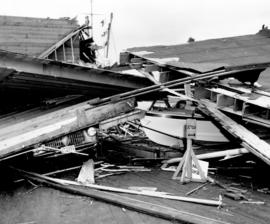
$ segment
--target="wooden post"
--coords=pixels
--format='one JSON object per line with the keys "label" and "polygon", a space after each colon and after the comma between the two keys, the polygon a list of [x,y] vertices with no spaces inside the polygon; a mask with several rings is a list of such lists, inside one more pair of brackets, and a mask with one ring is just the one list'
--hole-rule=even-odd
{"label": "wooden post", "polygon": [[66,60],[66,55],[65,48],[65,44],[64,42],[62,46],[63,48],[63,58],[65,62]]}
{"label": "wooden post", "polygon": [[54,51],[55,60],[57,61],[58,60],[57,57],[57,50]]}
{"label": "wooden post", "polygon": [[[187,142],[186,151],[175,172],[173,175],[172,179],[180,179],[180,182],[183,183],[193,181],[199,181],[192,178],[192,168],[193,164],[192,162],[193,160],[194,164],[198,170],[201,179],[200,182],[204,182],[206,181],[206,177],[201,168],[197,158],[196,157],[192,148],[192,139],[196,139],[196,120],[194,119],[187,119],[186,126],[186,140]],[[181,178],[177,177],[179,173],[182,170]]]}
{"label": "wooden post", "polygon": [[[186,84],[184,85],[185,95],[192,98],[193,96],[190,84]],[[185,109],[190,110],[192,109],[191,104],[192,106],[192,102],[188,100],[187,99]]]}
{"label": "wooden post", "polygon": [[71,47],[72,60],[73,64],[75,60],[74,54],[73,41],[72,37],[73,38],[72,36],[70,39]]}

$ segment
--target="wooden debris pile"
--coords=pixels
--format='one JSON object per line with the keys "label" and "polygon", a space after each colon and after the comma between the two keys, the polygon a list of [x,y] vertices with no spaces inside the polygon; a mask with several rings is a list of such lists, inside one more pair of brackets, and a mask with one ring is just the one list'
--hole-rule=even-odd
{"label": "wooden debris pile", "polygon": [[[224,222],[188,213],[137,199],[135,195],[145,198],[150,198],[212,206],[220,208],[224,205],[223,198],[237,200],[244,204],[252,204],[263,205],[264,201],[254,200],[249,197],[249,191],[222,183],[210,176],[222,170],[222,166],[214,166],[220,163],[250,156],[250,152],[269,165],[270,161],[270,147],[268,143],[257,136],[244,126],[243,121],[268,127],[268,123],[263,122],[258,116],[254,117],[256,108],[263,105],[246,98],[242,93],[241,97],[234,93],[230,94],[224,90],[210,88],[213,84],[220,85],[216,80],[253,72],[257,73],[269,67],[269,63],[255,64],[197,74],[184,73],[184,77],[161,83],[159,79],[155,81],[153,73],[156,68],[161,75],[165,75],[160,67],[152,62],[144,65],[147,61],[133,55],[130,60],[140,66],[140,72],[150,79],[154,85],[100,99],[77,102],[67,106],[68,99],[48,100],[45,104],[45,108],[35,109],[15,115],[17,121],[7,132],[3,127],[0,144],[0,159],[9,161],[23,155],[37,161],[48,161],[63,156],[65,165],[72,160],[76,160],[76,166],[60,168],[54,171],[38,172],[35,167],[23,169],[24,165],[10,167],[25,179],[42,184],[74,194],[86,196],[122,207],[171,220],[199,223],[224,223]],[[167,147],[165,143],[160,145],[152,142],[148,139],[145,131],[146,125],[141,124],[140,119],[146,115],[144,111],[136,108],[137,100],[142,96],[154,97],[150,94],[164,99],[164,95],[175,95],[178,100],[185,101],[184,109],[189,113],[182,126],[170,133],[166,133],[166,120],[160,130],[150,129],[159,134],[160,138],[164,135],[177,141],[177,147]],[[144,186],[139,183],[135,185],[117,187],[99,182],[111,178],[123,178],[127,175],[148,172],[150,176],[159,164],[163,163],[159,172],[170,171],[175,172],[170,179],[176,182],[180,180],[178,188],[187,183],[200,182],[200,185],[181,194],[164,191],[155,186]],[[202,144],[198,138],[197,122],[206,118],[220,129],[227,144],[234,140],[232,147],[206,153],[207,144]],[[201,189],[206,189],[209,183],[219,186],[223,191],[213,193],[210,199],[190,196],[200,193]],[[165,103],[169,112],[177,108],[176,114],[154,114],[157,118],[175,118],[179,115],[183,105],[176,103],[173,109],[169,103],[169,99],[165,98]],[[165,66],[166,72],[170,72],[175,75],[181,73],[175,68]],[[270,108],[263,108],[263,118],[270,119]],[[231,118],[228,113],[232,112],[236,115],[241,116],[236,119]],[[196,150],[200,147],[205,150],[203,154],[198,155]],[[184,87],[185,95],[180,91],[174,87]],[[262,188],[260,192],[269,193],[269,188]],[[212,159],[217,160],[212,167],[208,167]],[[241,177],[250,177],[245,174]],[[225,167],[227,172],[231,169]],[[39,113],[33,115],[33,111]],[[218,143],[217,148],[222,146]],[[4,117],[4,121],[9,119]],[[94,162],[99,160],[103,162]]]}

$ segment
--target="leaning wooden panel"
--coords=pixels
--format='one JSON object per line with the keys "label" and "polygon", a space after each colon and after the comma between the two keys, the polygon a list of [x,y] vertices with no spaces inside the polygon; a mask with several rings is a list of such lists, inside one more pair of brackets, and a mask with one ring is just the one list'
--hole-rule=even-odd
{"label": "leaning wooden panel", "polygon": [[209,102],[205,101],[200,101],[200,105],[199,108],[208,115],[214,118],[217,122],[221,124],[225,130],[226,130],[235,137],[240,139],[242,142],[242,146],[244,147],[256,156],[261,159],[269,165],[270,165],[270,145],[266,142],[261,139],[250,131],[227,116],[217,109],[216,109],[214,105]]}
{"label": "leaning wooden panel", "polygon": [[[11,132],[6,133],[5,138],[0,141],[0,159],[8,155],[19,152],[33,145],[41,142],[50,140],[63,135],[97,124],[101,121],[111,118],[130,111],[134,109],[135,105],[135,99],[130,99],[128,100],[122,101],[114,103],[110,103],[105,105],[100,106],[92,107],[86,101],[85,104],[86,105],[80,104],[77,109],[76,106],[68,107],[59,111],[56,111],[35,119],[32,119],[32,121],[27,121],[17,124],[17,131]],[[13,129],[15,128],[16,124]]]}

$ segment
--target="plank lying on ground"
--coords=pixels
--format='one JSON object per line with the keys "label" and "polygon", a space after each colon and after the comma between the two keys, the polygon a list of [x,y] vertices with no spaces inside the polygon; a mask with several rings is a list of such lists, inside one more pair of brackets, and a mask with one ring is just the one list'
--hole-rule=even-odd
{"label": "plank lying on ground", "polygon": [[83,188],[78,186],[68,186],[53,182],[43,177],[43,176],[19,170],[18,171],[25,177],[38,182],[54,188],[60,190],[70,193],[78,195],[85,196],[93,198],[97,200],[103,201],[117,206],[146,214],[164,219],[174,221],[178,221],[186,223],[203,224],[227,224],[229,223],[214,219],[213,219],[184,211],[179,210],[172,208],[155,204],[150,203],[143,201],[130,198],[106,192],[101,192],[96,190]]}
{"label": "plank lying on ground", "polygon": [[[61,173],[69,171],[73,171],[74,170],[79,169],[83,166],[81,165],[77,166],[76,166],[63,169],[53,171],[45,173],[44,173],[41,175],[48,176],[55,175]],[[17,183],[25,180],[23,179],[18,179],[13,181],[15,183]],[[98,161],[93,164],[98,165],[104,162],[102,161]]]}
{"label": "plank lying on ground", "polygon": [[237,138],[241,139],[242,141],[242,146],[261,159],[269,165],[270,165],[270,145],[266,142],[261,139],[250,131],[241,125],[237,123],[233,120],[217,109],[209,102],[205,101],[201,101],[201,105],[200,105],[199,109],[216,120],[222,125],[224,129]]}
{"label": "plank lying on ground", "polygon": [[113,187],[99,185],[93,184],[85,184],[83,185],[77,182],[73,181],[49,177],[35,173],[25,172],[27,171],[18,170],[26,175],[30,175],[59,184],[68,185],[83,186],[87,187],[104,191],[108,191],[112,192],[123,193],[139,195],[154,197],[167,199],[181,201],[200,204],[208,205],[213,206],[220,206],[222,205],[222,201],[218,201],[203,199],[194,198],[179,196],[168,195],[160,194],[157,192],[144,192],[125,189]]}
{"label": "plank lying on ground", "polygon": [[[195,156],[199,159],[207,159],[223,157],[230,156],[234,156],[248,153],[249,151],[247,149],[243,148],[238,148],[240,149],[235,149],[220,151],[215,152],[207,153],[197,155]],[[181,161],[182,157],[177,157],[179,158],[173,158],[165,161],[162,163],[167,164],[179,162]]]}
{"label": "plank lying on ground", "polygon": [[200,185],[194,189],[193,189],[185,194],[187,195],[187,196],[197,191],[202,188],[208,184],[208,182],[205,183],[201,185]]}
{"label": "plank lying on ground", "polygon": [[101,175],[96,175],[98,176],[94,179],[100,179],[110,176],[116,175],[120,175],[125,173],[127,172],[116,172],[112,173],[109,173]]}
{"label": "plank lying on ground", "polygon": [[[49,172],[48,173],[44,173],[43,175],[48,176],[57,174],[73,170],[78,169],[82,167],[82,165],[80,165],[78,166],[72,167],[58,170]],[[98,165],[104,162],[102,161],[98,161],[94,163],[94,165]]]}

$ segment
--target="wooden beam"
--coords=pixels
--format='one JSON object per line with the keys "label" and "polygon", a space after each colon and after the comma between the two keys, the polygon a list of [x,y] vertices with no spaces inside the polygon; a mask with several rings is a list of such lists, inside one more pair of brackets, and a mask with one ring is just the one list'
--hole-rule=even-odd
{"label": "wooden beam", "polygon": [[37,117],[29,121],[23,122],[17,125],[15,124],[16,131],[11,132],[7,131],[5,138],[0,141],[0,158],[6,156],[11,153],[16,153],[22,150],[35,144],[50,140],[58,137],[90,126],[95,125],[102,121],[113,117],[125,112],[128,112],[134,109],[135,101],[133,98],[132,100],[124,101],[101,106],[94,107],[90,107],[86,101],[84,106],[82,103],[80,107],[76,108],[76,105],[73,105],[70,110],[67,108],[51,113],[48,115],[46,114],[41,118],[45,121],[43,122]]}
{"label": "wooden beam", "polygon": [[209,116],[213,117],[216,121],[222,125],[222,127],[232,135],[237,138],[241,140],[242,140],[242,146],[261,159],[269,165],[270,165],[270,145],[266,142],[261,139],[250,131],[227,116],[217,109],[216,109],[214,105],[204,100],[205,101],[200,101],[200,104],[199,109],[205,113]]}
{"label": "wooden beam", "polygon": [[57,57],[57,50],[54,51],[54,55],[56,62],[58,60]]}
{"label": "wooden beam", "polygon": [[72,62],[74,63],[75,60],[74,55],[73,41],[73,35],[70,39],[71,46],[71,50]]}
{"label": "wooden beam", "polygon": [[66,53],[65,48],[65,44],[64,42],[62,46],[63,50],[63,58],[65,62],[66,60]]}
{"label": "wooden beam", "polygon": [[[55,49],[57,49],[61,46],[66,42],[69,40],[70,40],[71,44],[71,48],[72,50],[73,51],[73,42],[72,38],[75,36],[85,28],[86,28],[86,26],[82,26],[79,28],[74,30],[67,35],[59,41],[51,46],[50,48],[43,52],[39,55],[39,58],[47,58],[45,57],[52,53]],[[74,53],[72,51],[72,54]]]}
{"label": "wooden beam", "polygon": [[30,74],[34,75],[36,77],[43,77],[47,79],[53,80],[58,78],[65,79],[74,80],[82,82],[87,82],[92,83],[96,85],[111,86],[120,86],[129,89],[129,88],[133,89],[140,88],[144,87],[150,84],[146,78],[131,76],[132,75],[123,75],[122,73],[101,69],[95,69],[83,66],[76,65],[72,65],[67,63],[59,62],[53,62],[50,60],[32,58],[25,55],[17,54],[4,51],[0,51],[0,69],[8,69],[12,71],[18,71],[19,73]]}
{"label": "wooden beam", "polygon": [[[247,149],[243,148],[238,148],[240,149],[235,149],[220,151],[213,152],[209,153],[205,153],[197,155],[196,156],[197,158],[202,160],[205,159],[217,158],[229,156],[234,156],[249,153],[249,151]],[[179,162],[182,160],[182,157],[178,157],[180,158],[173,158],[163,162],[165,164],[169,164]]]}
{"label": "wooden beam", "polygon": [[41,178],[44,178],[50,181],[61,184],[66,185],[84,186],[87,187],[99,190],[112,192],[123,193],[138,195],[142,195],[152,197],[161,198],[165,199],[172,200],[187,202],[212,206],[220,206],[222,205],[222,201],[217,201],[205,199],[192,198],[190,197],[178,196],[163,194],[158,193],[160,192],[148,192],[138,191],[120,188],[113,187],[100,185],[92,184],[82,184],[78,182],[56,178],[46,177],[42,175],[36,174],[34,175],[37,176]]}
{"label": "wooden beam", "polygon": [[160,70],[160,67],[155,64],[143,64],[143,69],[145,72],[149,72],[158,71]]}
{"label": "wooden beam", "polygon": [[54,188],[60,190],[70,193],[78,195],[90,197],[98,200],[118,206],[122,208],[123,207],[135,211],[143,213],[168,220],[174,220],[186,223],[203,224],[229,224],[229,223],[219,220],[212,219],[207,217],[168,207],[150,203],[143,201],[122,196],[115,194],[102,191],[95,190],[83,188],[78,186],[68,186],[60,184],[51,180],[55,178],[50,178],[38,175],[34,173],[27,172],[20,170],[16,170],[19,172],[25,177],[38,182]]}
{"label": "wooden beam", "polygon": [[142,63],[144,60],[143,59],[138,57],[135,57],[130,59],[130,63]]}

